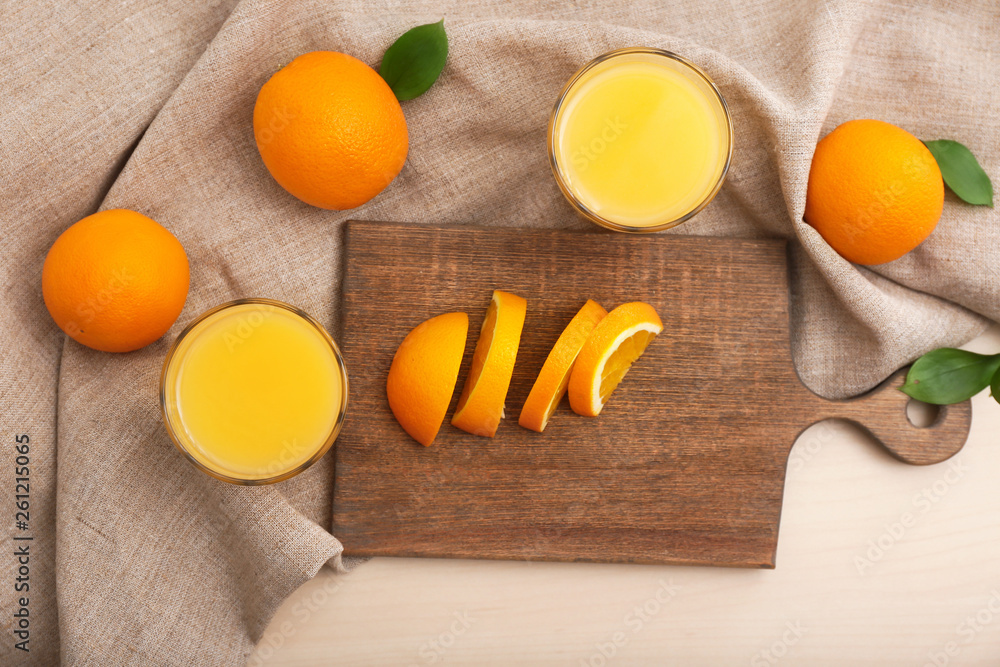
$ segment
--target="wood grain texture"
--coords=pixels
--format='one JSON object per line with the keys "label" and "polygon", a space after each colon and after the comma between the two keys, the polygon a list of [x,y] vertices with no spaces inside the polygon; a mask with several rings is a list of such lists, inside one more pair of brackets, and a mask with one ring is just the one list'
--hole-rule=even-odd
{"label": "wood grain texture", "polygon": [[[347,226],[342,348],[351,382],[348,416],[336,446],[333,529],[349,555],[378,555],[565,560],[773,567],[788,452],[800,431],[821,419],[843,419],[861,424],[902,461],[925,464],[947,459],[964,445],[971,415],[968,403],[945,408],[932,428],[918,429],[908,422],[898,374],[869,394],[851,401],[833,402],[816,397],[799,382],[790,358],[785,245],[783,241],[723,239],[666,235],[639,237],[599,232],[585,233],[351,222]],[[425,449],[407,436],[393,419],[385,395],[385,379],[396,347],[413,327],[436,314],[458,310],[470,313],[470,335],[458,385],[463,381],[492,290],[510,291],[528,299],[528,313],[503,421],[494,440],[467,435],[445,423],[434,445]],[[563,402],[542,435],[516,426],[518,412],[550,348],[567,322],[588,297],[610,309],[624,301],[645,300],[655,307],[666,325],[596,419],[578,417]]]}

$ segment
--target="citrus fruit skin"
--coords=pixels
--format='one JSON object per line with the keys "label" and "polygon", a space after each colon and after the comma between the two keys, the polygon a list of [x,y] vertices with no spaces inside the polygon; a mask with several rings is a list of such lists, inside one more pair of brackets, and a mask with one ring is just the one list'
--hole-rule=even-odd
{"label": "citrus fruit skin", "polygon": [[621,305],[611,311],[595,328],[581,350],[571,372],[568,391],[571,408],[576,413],[585,416],[595,416],[599,415],[611,394],[637,359],[641,356],[652,339],[662,331],[662,322],[653,307],[643,302],[629,302]]}
{"label": "citrus fruit skin", "polygon": [[849,121],[840,125],[818,143],[812,162],[807,189],[805,220],[817,230],[832,248],[849,261],[864,265],[875,265],[895,260],[915,248],[927,238],[937,225],[943,209],[944,185],[938,164],[926,146],[909,132],[885,122],[865,119]]}
{"label": "citrus fruit skin", "polygon": [[129,352],[143,347],[164,336],[181,312],[188,292],[190,278],[188,261],[182,245],[169,231],[148,217],[130,210],[114,209],[96,213],[77,222],[60,235],[50,249],[43,266],[42,287],[44,301],[54,321],[71,338],[93,349],[110,352]]}
{"label": "citrus fruit skin", "polygon": [[531,389],[519,416],[519,426],[539,432],[543,432],[553,412],[566,393],[571,371],[579,353],[596,326],[608,313],[601,305],[588,299],[560,335],[546,359]]}
{"label": "citrus fruit skin", "polygon": [[408,135],[403,111],[387,83],[368,65],[346,54],[326,51],[317,51],[301,55],[271,77],[259,91],[253,114],[254,137],[263,162],[276,181],[291,194],[307,203],[324,209],[343,210],[360,206],[380,193],[401,171],[408,152]]}
{"label": "citrus fruit skin", "polygon": [[470,370],[452,420],[454,426],[474,435],[493,437],[504,414],[504,404],[512,375],[526,313],[527,301],[520,296],[495,290],[476,345]]}
{"label": "citrus fruit skin", "polygon": [[461,312],[452,312],[433,317],[414,328],[404,339],[396,351],[388,375],[386,389],[390,408],[402,428],[421,445],[430,446],[438,433],[453,395],[466,342],[468,329],[468,314]]}

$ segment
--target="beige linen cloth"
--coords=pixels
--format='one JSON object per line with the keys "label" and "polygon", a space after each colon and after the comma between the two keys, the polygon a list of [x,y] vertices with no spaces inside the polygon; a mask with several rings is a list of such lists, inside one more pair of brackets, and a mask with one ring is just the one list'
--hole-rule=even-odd
{"label": "beige linen cloth", "polygon": [[[573,72],[597,54],[623,46],[648,45],[680,52],[705,67],[730,104],[736,133],[731,175],[714,203],[679,231],[698,235],[780,236],[791,240],[793,354],[802,380],[828,398],[858,394],[931,347],[964,343],[1000,316],[1000,221],[994,209],[966,206],[949,193],[938,230],[920,248],[897,262],[869,269],[853,266],[836,255],[802,219],[810,158],[818,138],[846,119],[874,117],[898,124],[924,139],[955,138],[970,147],[996,182],[1000,174],[1000,9],[995,2],[892,3],[799,1],[597,3],[313,0],[66,2],[31,0],[1,9],[0,181],[3,287],[0,402],[6,464],[0,479],[6,516],[0,573],[3,607],[0,664],[241,665],[279,603],[326,563],[343,570],[340,543],[330,533],[332,456],[294,480],[264,488],[231,487],[199,473],[173,449],[156,407],[158,376],[165,353],[181,328],[208,307],[239,297],[262,296],[293,302],[336,330],[342,263],[341,226],[347,218],[588,230],[563,199],[550,176],[545,150],[546,121],[556,95]],[[303,51],[344,50],[377,67],[384,48],[409,27],[445,17],[451,48],[447,69],[427,95],[403,104],[410,132],[410,154],[401,175],[375,201],[347,213],[319,210],[293,199],[269,177],[254,146],[250,120],[256,93],[270,75]],[[40,272],[47,248],[66,227],[97,208],[130,207],[159,221],[182,241],[192,265],[191,291],[182,315],[166,337],[143,350],[125,355],[98,353],[65,339],[47,316],[40,293]],[[31,534],[30,655],[14,650],[14,536]],[[30,531],[14,529],[14,437],[29,434],[32,458]]]}

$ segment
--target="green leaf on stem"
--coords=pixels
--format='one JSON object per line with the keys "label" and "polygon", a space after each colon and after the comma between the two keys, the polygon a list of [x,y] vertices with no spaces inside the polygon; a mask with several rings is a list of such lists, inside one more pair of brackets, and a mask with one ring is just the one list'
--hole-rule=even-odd
{"label": "green leaf on stem", "polygon": [[929,403],[943,405],[958,403],[970,398],[989,385],[1000,367],[1000,355],[983,355],[953,348],[941,348],[923,355],[911,366],[901,390],[912,398]]}
{"label": "green leaf on stem", "polygon": [[990,384],[991,392],[992,397],[1000,404],[1000,371],[997,371],[994,375]]}
{"label": "green leaf on stem", "polygon": [[442,20],[436,23],[422,25],[411,29],[398,38],[385,52],[378,72],[388,84],[399,101],[406,101],[417,97],[427,91],[440,75],[445,65],[448,52],[448,41]]}
{"label": "green leaf on stem", "polygon": [[993,206],[993,189],[991,181],[970,150],[961,143],[951,140],[937,140],[924,142],[938,163],[945,183],[956,195],[969,204]]}

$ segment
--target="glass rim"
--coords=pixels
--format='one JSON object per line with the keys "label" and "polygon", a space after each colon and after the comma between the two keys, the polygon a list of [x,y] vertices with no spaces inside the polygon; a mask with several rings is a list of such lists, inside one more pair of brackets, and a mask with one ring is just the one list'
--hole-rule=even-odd
{"label": "glass rim", "polygon": [[[549,118],[547,137],[549,163],[558,186],[567,200],[581,215],[604,228],[620,232],[639,234],[658,232],[675,227],[688,220],[705,208],[716,196],[724,183],[732,161],[734,132],[732,117],[724,97],[715,83],[704,70],[690,60],[673,52],[653,47],[640,46],[616,49],[597,56],[577,71],[565,85],[558,96]],[[637,226],[618,223],[603,217],[584,204],[570,188],[563,174],[556,156],[555,125],[567,96],[586,73],[595,67],[611,59],[638,54],[654,55],[678,62],[693,72],[706,83],[720,104],[726,123],[726,138],[728,146],[725,161],[716,183],[706,196],[698,205],[679,217],[652,226]]]}
{"label": "glass rim", "polygon": [[[312,466],[328,452],[339,435],[346,417],[349,387],[346,366],[338,345],[323,325],[302,309],[281,301],[265,298],[244,298],[223,303],[201,313],[180,332],[168,351],[161,370],[159,397],[161,415],[165,429],[174,445],[197,469],[221,481],[243,486],[257,486],[271,484],[290,479]],[[343,389],[338,414],[330,433],[322,445],[306,460],[294,468],[268,477],[245,478],[225,474],[206,465],[194,457],[182,441],[168,415],[166,397],[168,372],[183,340],[189,336],[196,327],[210,317],[220,312],[243,305],[266,305],[286,310],[299,317],[315,329],[329,346],[334,356],[343,385]]]}

